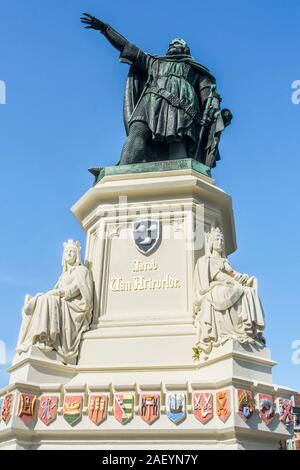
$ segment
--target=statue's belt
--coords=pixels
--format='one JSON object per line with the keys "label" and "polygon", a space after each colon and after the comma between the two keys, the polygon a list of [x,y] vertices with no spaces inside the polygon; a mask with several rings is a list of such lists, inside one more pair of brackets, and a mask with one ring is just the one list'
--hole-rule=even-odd
{"label": "statue's belt", "polygon": [[189,115],[195,122],[196,124],[201,125],[201,119],[198,111],[195,107],[185,100],[179,97],[173,93],[168,91],[165,89],[154,86],[150,86],[145,90],[145,95],[149,93],[155,94],[163,98],[170,103],[174,107],[183,109],[185,113]]}

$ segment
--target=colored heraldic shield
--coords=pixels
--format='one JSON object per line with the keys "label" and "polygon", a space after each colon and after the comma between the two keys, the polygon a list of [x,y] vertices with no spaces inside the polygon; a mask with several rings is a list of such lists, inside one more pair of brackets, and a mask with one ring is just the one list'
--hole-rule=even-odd
{"label": "colored heraldic shield", "polygon": [[157,394],[142,394],[141,397],[140,414],[142,419],[149,424],[151,424],[158,419],[159,415],[160,403],[160,396]]}
{"label": "colored heraldic shield", "polygon": [[226,422],[229,417],[231,413],[230,406],[230,401],[229,390],[225,390],[223,391],[217,392],[216,397],[216,403],[217,407],[216,412],[217,410],[217,415],[221,421]]}
{"label": "colored heraldic shield", "polygon": [[253,392],[248,390],[238,389],[238,412],[241,417],[246,421],[247,420],[253,415],[255,409],[255,405]]}
{"label": "colored heraldic shield", "polygon": [[89,402],[88,415],[91,421],[97,425],[104,421],[107,417],[108,403],[108,396],[106,395],[93,395],[92,397],[91,395]]}
{"label": "colored heraldic shield", "polygon": [[38,415],[39,419],[46,425],[48,425],[53,422],[56,418],[57,417],[58,403],[58,397],[56,396],[49,396],[43,395],[40,399],[40,403]]}
{"label": "colored heraldic shield", "polygon": [[181,393],[168,393],[166,399],[167,397],[166,409],[167,407],[167,415],[170,420],[174,423],[177,424],[181,422],[185,419],[186,415],[186,398],[185,394]]}
{"label": "colored heraldic shield", "polygon": [[272,395],[263,394],[259,394],[258,396],[259,402],[259,414],[262,420],[268,425],[272,422],[275,416],[275,407],[274,400],[272,396]]}
{"label": "colored heraldic shield", "polygon": [[1,413],[1,417],[5,424],[9,424],[8,423],[11,417],[13,401],[13,395],[11,394],[7,395],[6,395],[3,400]]}
{"label": "colored heraldic shield", "polygon": [[280,421],[284,423],[287,426],[294,424],[294,416],[292,415],[293,401],[290,399],[279,398],[278,402],[279,404],[279,417]]}
{"label": "colored heraldic shield", "polygon": [[213,416],[213,398],[212,393],[195,393],[193,397],[193,411],[195,418],[199,420],[200,422],[204,424],[210,420]]}
{"label": "colored heraldic shield", "polygon": [[66,396],[64,400],[63,410],[63,414],[64,418],[68,423],[68,424],[73,425],[78,422],[81,418],[82,414],[82,406],[83,400],[81,396]]}
{"label": "colored heraldic shield", "polygon": [[133,417],[134,407],[134,398],[132,394],[116,394],[114,400],[114,415],[115,417],[120,423],[125,424],[129,422]]}
{"label": "colored heraldic shield", "polygon": [[22,420],[23,422],[27,423],[31,422],[34,418],[35,414],[36,396],[32,394],[20,394],[19,398],[18,411],[18,415]]}

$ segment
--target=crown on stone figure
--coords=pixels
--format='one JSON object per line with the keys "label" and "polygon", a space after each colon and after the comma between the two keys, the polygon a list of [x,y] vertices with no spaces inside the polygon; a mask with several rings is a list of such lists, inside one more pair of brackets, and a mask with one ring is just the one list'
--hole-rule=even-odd
{"label": "crown on stone figure", "polygon": [[217,235],[218,235],[223,238],[224,238],[222,230],[218,227],[213,227],[215,226],[211,227],[210,231],[205,233],[205,238],[207,243],[211,240]]}
{"label": "crown on stone figure", "polygon": [[80,242],[78,241],[72,240],[74,239],[70,239],[63,243],[64,250],[67,246],[74,246],[80,253],[81,247]]}
{"label": "crown on stone figure", "polygon": [[[206,254],[210,255],[212,252],[213,241],[217,235],[221,237],[223,240],[224,242],[224,236],[222,231],[219,227],[215,227],[213,226],[209,231],[205,233],[205,250]],[[226,257],[225,248],[223,253],[224,257]]]}
{"label": "crown on stone figure", "polygon": [[219,235],[223,238],[224,238],[222,230],[218,227],[212,227],[210,232],[211,236]]}

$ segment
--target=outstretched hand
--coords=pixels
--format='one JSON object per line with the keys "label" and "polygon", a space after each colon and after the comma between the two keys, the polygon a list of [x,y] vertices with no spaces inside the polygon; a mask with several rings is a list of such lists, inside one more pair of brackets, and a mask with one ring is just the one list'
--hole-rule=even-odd
{"label": "outstretched hand", "polygon": [[249,276],[246,274],[241,274],[239,280],[239,281],[243,286],[247,285],[248,279],[249,281]]}
{"label": "outstretched hand", "polygon": [[93,29],[98,30],[102,32],[105,30],[106,24],[100,20],[93,16],[88,13],[83,13],[83,15],[80,19],[82,23],[86,25],[85,28],[89,29]]}

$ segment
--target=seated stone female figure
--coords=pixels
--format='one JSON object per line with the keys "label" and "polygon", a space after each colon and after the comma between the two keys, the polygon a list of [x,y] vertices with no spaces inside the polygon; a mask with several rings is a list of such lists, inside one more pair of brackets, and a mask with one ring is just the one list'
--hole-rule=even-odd
{"label": "seated stone female figure", "polygon": [[194,350],[197,358],[201,352],[209,354],[214,346],[220,346],[230,339],[235,339],[241,343],[249,343],[259,345],[264,345],[264,339],[262,335],[265,325],[263,310],[258,296],[256,279],[245,274],[238,273],[231,267],[225,254],[223,234],[219,228],[213,228],[206,238],[206,254],[199,259],[195,267],[194,282],[194,301],[195,323],[198,341]]}
{"label": "seated stone female figure", "polygon": [[44,293],[40,293],[33,297],[27,296],[23,309],[23,320],[17,348],[18,353],[27,352],[31,346],[35,345],[40,349],[46,351],[55,349],[65,363],[77,358],[82,333],[88,331],[91,319],[93,302],[93,289],[91,276],[89,270],[80,263],[80,243],[69,239],[64,245],[62,264],[63,268],[62,273],[54,289]]}

